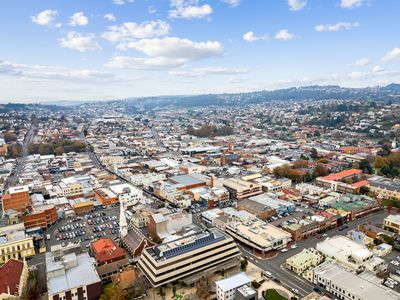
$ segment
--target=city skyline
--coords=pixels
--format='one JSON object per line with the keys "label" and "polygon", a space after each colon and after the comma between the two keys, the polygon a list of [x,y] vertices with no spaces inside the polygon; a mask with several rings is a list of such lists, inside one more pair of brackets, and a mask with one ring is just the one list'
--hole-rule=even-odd
{"label": "city skyline", "polygon": [[400,3],[393,0],[382,2],[370,0],[289,0],[265,1],[235,0],[202,1],[197,0],[145,1],[116,0],[88,1],[81,3],[71,3],[67,1],[31,1],[27,3],[18,0],[2,2],[0,36],[4,39],[0,51],[1,102],[29,102],[59,100],[101,100],[143,96],[236,92],[243,92],[315,84],[337,84],[348,87],[360,87],[386,84],[400,81],[400,49],[395,37],[400,24],[395,12],[400,8]]}

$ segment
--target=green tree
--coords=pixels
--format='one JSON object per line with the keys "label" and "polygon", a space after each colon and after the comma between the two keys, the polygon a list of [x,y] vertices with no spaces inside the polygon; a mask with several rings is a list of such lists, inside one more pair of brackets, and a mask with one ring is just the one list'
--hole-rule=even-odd
{"label": "green tree", "polygon": [[6,143],[10,143],[16,141],[17,139],[17,137],[15,133],[11,132],[5,132],[3,136]]}
{"label": "green tree", "polygon": [[104,286],[101,294],[99,299],[102,300],[126,300],[123,289],[118,285],[110,283]]}
{"label": "green tree", "polygon": [[312,148],[310,153],[310,157],[314,160],[318,159],[318,153],[316,149],[314,148]]}
{"label": "green tree", "polygon": [[241,260],[241,267],[240,265],[241,271],[245,272],[247,268],[248,264],[248,262],[247,258],[245,258]]}
{"label": "green tree", "polygon": [[361,169],[364,173],[368,174],[372,174],[373,173],[373,169],[369,161],[365,159],[364,159],[359,162],[359,169]]}

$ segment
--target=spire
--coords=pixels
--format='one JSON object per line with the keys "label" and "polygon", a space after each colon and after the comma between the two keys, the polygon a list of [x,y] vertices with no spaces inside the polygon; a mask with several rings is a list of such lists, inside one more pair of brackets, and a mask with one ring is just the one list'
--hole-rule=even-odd
{"label": "spire", "polygon": [[120,226],[120,237],[121,239],[127,235],[128,233],[128,229],[127,222],[125,214],[125,208],[123,204],[121,202],[120,209],[120,216],[119,220]]}

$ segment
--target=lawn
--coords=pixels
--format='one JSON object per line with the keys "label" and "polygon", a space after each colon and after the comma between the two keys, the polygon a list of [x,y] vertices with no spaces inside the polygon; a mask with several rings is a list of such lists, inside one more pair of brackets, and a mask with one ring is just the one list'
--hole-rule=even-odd
{"label": "lawn", "polygon": [[264,292],[264,298],[268,300],[287,300],[287,298],[282,296],[274,289],[269,289]]}

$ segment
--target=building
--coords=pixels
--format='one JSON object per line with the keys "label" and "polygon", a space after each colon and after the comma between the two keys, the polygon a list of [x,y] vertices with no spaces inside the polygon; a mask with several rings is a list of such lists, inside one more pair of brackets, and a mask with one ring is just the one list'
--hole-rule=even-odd
{"label": "building", "polygon": [[362,186],[366,186],[370,183],[366,180],[362,180],[362,171],[357,169],[349,169],[338,173],[334,173],[327,176],[321,177],[316,178],[316,184],[326,189],[330,189],[332,191],[338,191],[344,193],[357,193]]}
{"label": "building", "polygon": [[258,291],[251,287],[250,283],[249,285],[245,285],[240,287],[236,289],[235,300],[257,300],[258,298]]}
{"label": "building", "polygon": [[334,259],[337,263],[339,265],[343,266],[351,271],[359,273],[363,271],[368,271],[375,274],[382,271],[386,271],[387,267],[384,260],[374,255],[367,247],[356,242],[344,236],[333,236],[335,237],[327,238],[321,242],[317,243],[316,249],[326,256]]}
{"label": "building", "polygon": [[384,219],[383,224],[384,229],[400,234],[400,215],[390,215]]}
{"label": "building", "polygon": [[176,185],[176,189],[179,190],[188,190],[194,188],[205,186],[207,185],[207,180],[204,178],[207,177],[200,174],[194,173],[192,174],[188,174],[180,175],[169,178],[169,181]]}
{"label": "building", "polygon": [[374,300],[378,299],[393,300],[400,298],[400,294],[380,284],[382,280],[369,274],[366,276],[355,274],[341,267],[334,263],[328,263],[326,264],[322,264],[318,267],[314,269],[314,277],[313,282],[330,293],[336,298],[344,300]]}
{"label": "building", "polygon": [[143,194],[142,190],[132,185],[127,183],[125,183],[121,184],[113,185],[109,187],[111,191],[117,195],[118,195],[119,202],[126,207],[132,206],[138,203],[142,197],[144,195]]}
{"label": "building", "polygon": [[210,229],[169,242],[144,249],[140,257],[138,266],[152,285],[154,287],[158,287],[165,284],[181,279],[185,282],[192,283],[199,279],[205,271],[217,271],[221,269],[227,269],[238,264],[237,258],[240,254],[236,244],[232,238],[215,229]]}
{"label": "building", "polygon": [[376,194],[378,198],[385,199],[395,199],[400,202],[400,180],[398,179],[391,179],[381,176],[373,176],[368,179],[369,183],[368,187],[370,191]]}
{"label": "building", "polygon": [[251,214],[256,216],[262,219],[267,219],[274,215],[276,215],[276,211],[272,208],[271,207],[257,201],[255,201],[251,199],[243,199],[238,202],[237,205],[238,210],[246,211]]}
{"label": "building", "polygon": [[298,221],[299,222],[288,224],[283,226],[283,229],[290,233],[291,233],[293,240],[297,241],[306,239],[310,236],[316,235],[320,230],[320,226],[319,222],[311,220],[312,219],[302,219]]}
{"label": "building", "polygon": [[223,179],[223,186],[228,190],[230,195],[230,199],[239,200],[240,200],[254,196],[262,193],[262,189],[261,185],[243,180],[231,178],[227,179]]}
{"label": "building", "polygon": [[215,282],[216,286],[216,290],[217,300],[233,300],[237,298],[235,298],[237,289],[247,285],[251,283],[251,280],[244,272],[237,274],[222,280]]}
{"label": "building", "polygon": [[307,269],[315,267],[322,263],[324,259],[324,256],[319,252],[313,248],[308,248],[310,249],[304,249],[299,253],[291,257],[286,260],[286,267],[290,270],[299,275],[303,274]]}
{"label": "building", "polygon": [[79,244],[62,248],[61,246],[53,247],[51,252],[46,252],[45,256],[46,264],[46,271],[48,294],[48,300],[62,300],[66,299],[73,300],[79,300],[83,299],[88,300],[97,300],[100,296],[102,284],[101,280],[94,266],[94,259],[90,257],[88,253],[81,253]]}
{"label": "building", "polygon": [[35,255],[35,251],[33,241],[33,237],[26,235],[24,225],[21,223],[12,225],[6,226],[0,228],[0,264],[4,263],[11,259],[21,260]]}
{"label": "building", "polygon": [[175,212],[173,213],[167,210],[165,213],[161,213],[161,212],[154,214],[149,217],[149,221],[147,225],[150,236],[154,239],[158,239],[162,240],[167,237],[178,233],[182,231],[184,227],[192,224],[192,214],[183,212]]}
{"label": "building", "polygon": [[95,257],[97,265],[101,265],[106,264],[126,258],[125,257],[125,253],[124,249],[119,247],[115,244],[111,238],[101,238],[96,241],[90,244],[91,254]]}
{"label": "building", "polygon": [[101,204],[106,206],[111,204],[113,203],[117,203],[118,201],[118,196],[109,189],[105,188],[97,188],[99,189],[95,189],[94,192],[95,197]]}
{"label": "building", "polygon": [[[294,211],[295,209],[295,204],[291,202],[274,198],[273,195],[265,194],[261,194],[261,195],[250,197],[249,200],[256,202],[270,208],[271,209],[275,211],[279,214],[290,213]],[[240,205],[240,202],[237,204]]]}
{"label": "building", "polygon": [[26,285],[28,279],[29,273],[27,262],[13,259],[11,259],[1,266],[0,267],[0,299],[5,300],[19,299]]}
{"label": "building", "polygon": [[25,227],[25,228],[29,229],[27,228],[39,227],[44,229],[53,224],[57,221],[58,217],[56,209],[54,205],[50,204],[45,204],[41,205],[35,205],[30,213],[31,214],[25,215],[24,214],[23,219]]}
{"label": "building", "polygon": [[31,202],[29,194],[29,190],[28,186],[19,186],[17,187],[10,187],[9,189],[9,193],[2,196],[2,203],[3,213],[8,210],[11,209],[21,212],[23,212],[30,209],[31,207]]}
{"label": "building", "polygon": [[269,251],[274,250],[284,249],[291,240],[291,234],[271,224],[266,223],[259,219],[255,218],[244,222],[229,222],[225,228],[226,233],[230,235],[240,242],[244,243],[255,250],[260,252],[264,254]]}

